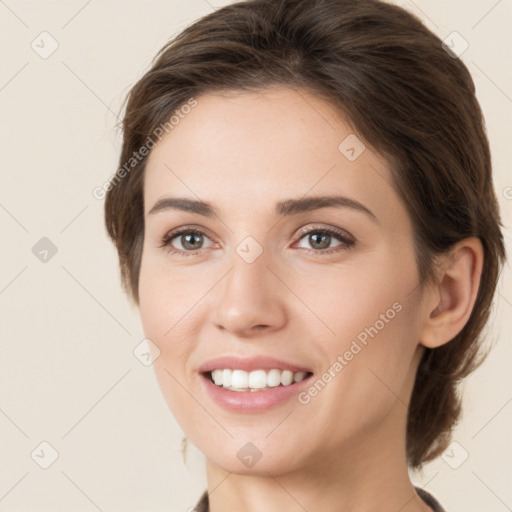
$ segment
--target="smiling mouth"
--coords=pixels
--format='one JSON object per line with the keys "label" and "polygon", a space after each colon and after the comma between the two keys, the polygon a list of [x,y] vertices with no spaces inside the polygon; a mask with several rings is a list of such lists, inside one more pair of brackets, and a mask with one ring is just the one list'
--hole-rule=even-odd
{"label": "smiling mouth", "polygon": [[304,371],[294,372],[287,370],[274,369],[266,370],[261,369],[250,371],[226,368],[224,369],[217,369],[203,373],[203,375],[216,385],[230,391],[249,392],[266,391],[278,387],[287,387],[312,377],[313,373]]}

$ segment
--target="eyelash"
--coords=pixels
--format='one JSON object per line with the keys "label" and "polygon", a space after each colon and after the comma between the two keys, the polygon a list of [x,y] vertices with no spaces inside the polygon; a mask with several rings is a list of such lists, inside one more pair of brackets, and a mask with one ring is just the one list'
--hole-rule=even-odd
{"label": "eyelash", "polygon": [[[321,256],[337,252],[350,250],[355,245],[356,241],[352,238],[348,236],[342,231],[331,228],[314,228],[301,231],[298,240],[299,241],[306,236],[313,233],[332,236],[338,239],[342,244],[329,249],[302,249],[315,256]],[[207,234],[202,230],[197,228],[190,228],[184,227],[168,233],[161,240],[160,248],[167,248],[169,253],[178,254],[186,257],[198,254],[202,249],[194,251],[183,251],[175,248],[170,244],[175,238],[184,233],[188,234],[201,235],[209,238]]]}

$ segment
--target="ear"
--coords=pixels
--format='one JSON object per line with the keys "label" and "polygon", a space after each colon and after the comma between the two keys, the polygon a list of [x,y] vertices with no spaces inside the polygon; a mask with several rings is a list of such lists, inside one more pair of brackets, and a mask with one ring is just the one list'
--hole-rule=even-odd
{"label": "ear", "polygon": [[438,280],[436,285],[428,289],[426,295],[424,315],[420,338],[420,344],[429,348],[436,348],[450,341],[463,329],[471,314],[478,292],[482,270],[484,253],[482,243],[476,236],[459,241],[451,250],[439,267]]}

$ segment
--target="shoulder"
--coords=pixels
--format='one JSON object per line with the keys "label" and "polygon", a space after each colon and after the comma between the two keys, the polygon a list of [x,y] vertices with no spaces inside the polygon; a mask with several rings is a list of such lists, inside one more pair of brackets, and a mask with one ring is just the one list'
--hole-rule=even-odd
{"label": "shoulder", "polygon": [[421,488],[417,487],[415,487],[417,494],[421,497],[424,502],[432,508],[434,512],[446,512],[445,510],[435,498],[429,493],[425,490]]}
{"label": "shoulder", "polygon": [[205,490],[196,506],[190,511],[193,512],[209,512],[209,509],[208,492],[206,491]]}

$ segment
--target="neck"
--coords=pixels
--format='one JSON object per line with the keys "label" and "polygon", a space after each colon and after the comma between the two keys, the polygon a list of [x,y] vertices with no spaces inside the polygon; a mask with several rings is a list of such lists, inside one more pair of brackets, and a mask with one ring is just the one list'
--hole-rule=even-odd
{"label": "neck", "polygon": [[211,461],[207,459],[207,474],[209,493],[210,512],[219,512],[225,510],[259,511],[274,512],[285,510],[292,512],[319,510],[326,512],[368,512],[377,510],[381,512],[432,512],[416,493],[409,477],[405,451],[405,423],[407,410],[403,402],[397,400],[392,410],[377,430],[349,443],[335,452],[324,453],[314,461],[309,461],[300,468],[293,471],[255,471],[251,474],[237,474],[226,471]]}
{"label": "neck", "polygon": [[344,440],[335,446],[322,440],[312,456],[286,469],[282,463],[275,467],[254,466],[249,474],[240,474],[227,471],[211,460],[207,459],[207,472],[210,512],[219,512],[227,510],[239,510],[245,512],[282,512],[301,512],[319,510],[326,512],[432,512],[431,508],[418,496],[409,478],[406,453],[406,428],[408,407],[418,363],[423,351],[418,350],[408,376],[391,409],[384,419],[349,439]]}

